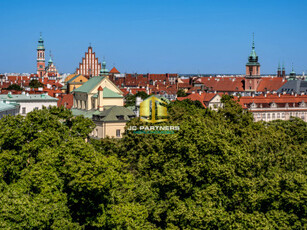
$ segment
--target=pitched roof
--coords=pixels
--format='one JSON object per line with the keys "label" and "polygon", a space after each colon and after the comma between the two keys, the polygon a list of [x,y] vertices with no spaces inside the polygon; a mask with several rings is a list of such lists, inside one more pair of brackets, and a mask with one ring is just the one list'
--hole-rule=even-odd
{"label": "pitched roof", "polygon": [[59,99],[57,105],[59,106],[57,107],[63,106],[68,109],[71,109],[73,105],[73,95],[71,94],[65,94],[67,95],[62,95],[59,97],[57,98]]}
{"label": "pitched roof", "polygon": [[10,104],[4,103],[0,101],[0,112],[3,111],[11,110],[16,108],[17,104],[14,103]]}
{"label": "pitched roof", "polygon": [[[94,114],[100,117],[99,120],[99,121],[110,122],[121,122],[128,121],[132,118],[128,116],[132,116],[135,117],[135,116],[134,112],[127,108],[122,106],[112,106],[112,107],[99,113],[100,114]],[[119,116],[123,116],[122,119],[119,119]]]}
{"label": "pitched roof", "polygon": [[103,90],[103,97],[106,98],[122,98],[123,96],[111,90],[106,87],[104,87]]}
{"label": "pitched roof", "polygon": [[[238,102],[243,108],[247,108],[247,105],[253,103],[258,104],[262,104],[264,107],[264,104],[269,104],[274,102],[274,103],[278,104],[295,103],[299,103],[303,101],[306,101],[307,103],[307,95],[291,95],[287,94],[283,95],[273,94],[268,94],[265,96],[266,95],[254,96],[244,96],[240,97]],[[236,101],[238,98],[236,97],[235,98]]]}
{"label": "pitched roof", "polygon": [[[105,88],[102,89],[101,87],[101,91],[103,92],[103,98],[122,98],[123,96],[105,87]],[[98,96],[98,93],[97,93],[92,96],[95,98],[99,97]]]}
{"label": "pitched roof", "polygon": [[292,80],[288,81],[277,90],[277,92],[295,93],[299,93],[303,92],[307,93],[307,81],[299,80]]}
{"label": "pitched roof", "polygon": [[120,73],[114,66],[110,71],[109,73],[119,74]]}
{"label": "pitched roof", "polygon": [[91,78],[81,86],[78,88],[72,91],[75,92],[83,92],[88,93],[100,82],[106,77],[103,76],[96,76]]}
{"label": "pitched roof", "polygon": [[257,91],[260,92],[272,91],[276,91],[286,83],[288,81],[283,80],[283,78],[279,77],[269,78],[265,78],[263,77],[259,83],[258,88],[257,86]]}

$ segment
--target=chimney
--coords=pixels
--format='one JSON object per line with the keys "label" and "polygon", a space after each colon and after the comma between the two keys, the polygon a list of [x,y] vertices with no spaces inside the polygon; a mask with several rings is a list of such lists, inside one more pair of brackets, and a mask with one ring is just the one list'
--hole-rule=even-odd
{"label": "chimney", "polygon": [[99,111],[103,111],[103,88],[100,86],[99,85],[98,92],[98,109]]}

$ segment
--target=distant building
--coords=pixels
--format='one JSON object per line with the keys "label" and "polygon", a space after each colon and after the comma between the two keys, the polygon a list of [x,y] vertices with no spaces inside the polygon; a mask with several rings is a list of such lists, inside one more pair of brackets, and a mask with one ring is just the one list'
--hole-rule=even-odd
{"label": "distant building", "polygon": [[76,74],[82,75],[88,78],[92,77],[93,76],[98,76],[100,73],[101,67],[101,63],[98,62],[98,58],[95,56],[95,52],[93,52],[93,50],[91,46],[90,47],[89,45],[88,50],[85,54],[85,57],[83,57],[81,63],[79,63],[79,65],[76,71]]}
{"label": "distant building", "polygon": [[252,49],[251,53],[248,59],[248,63],[246,65],[246,75],[244,83],[244,90],[247,91],[255,92],[257,89],[260,82],[261,77],[260,74],[260,64],[258,61],[258,57],[255,50],[254,39],[253,37]]}
{"label": "distant building", "polygon": [[243,108],[248,110],[253,113],[254,119],[256,121],[289,120],[292,117],[296,117],[300,118],[306,122],[307,122],[307,95],[300,95],[264,94],[266,95],[254,96],[248,96],[240,97],[239,104],[241,104]]}
{"label": "distant building", "polygon": [[278,93],[295,94],[299,94],[303,93],[307,95],[307,81],[297,79],[295,80],[290,80],[280,87],[277,91]]}
{"label": "distant building", "polygon": [[81,86],[73,91],[73,103],[72,112],[74,116],[82,115],[93,120],[96,126],[92,133],[91,132],[91,137],[100,139],[108,136],[116,138],[121,138],[125,130],[125,125],[130,119],[135,117],[135,114],[129,109],[124,107],[124,102],[123,93],[107,76],[103,76],[103,70],[100,76],[96,76],[91,78]]}
{"label": "distant building", "polygon": [[59,74],[54,64],[50,53],[50,58],[46,67],[45,64],[45,53],[44,40],[42,39],[42,35],[40,35],[40,38],[38,42],[37,51],[37,76],[38,78],[47,77],[54,78],[54,81],[58,76],[59,78]]}
{"label": "distant building", "polygon": [[7,94],[0,94],[0,101],[4,103],[15,103],[19,105],[19,109],[18,113],[22,115],[25,115],[30,112],[36,109],[42,109],[43,107],[56,106],[57,106],[57,103],[58,99],[56,98],[51,97],[45,94],[30,94],[26,93],[22,94],[13,94],[9,93]]}
{"label": "distant building", "polygon": [[73,74],[71,75],[69,75],[64,81],[64,85],[61,89],[63,93],[69,94],[70,93],[74,90],[78,88],[84,84],[84,83],[88,81],[88,78],[84,77],[83,75]]}
{"label": "distant building", "polygon": [[4,117],[5,116],[10,115],[14,116],[18,114],[19,114],[19,105],[15,103],[6,102],[0,101],[0,119]]}

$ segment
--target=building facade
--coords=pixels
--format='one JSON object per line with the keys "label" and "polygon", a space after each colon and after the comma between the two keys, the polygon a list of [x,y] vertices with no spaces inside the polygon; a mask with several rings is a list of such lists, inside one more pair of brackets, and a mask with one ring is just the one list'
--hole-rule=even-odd
{"label": "building facade", "polygon": [[56,98],[51,97],[46,94],[30,94],[26,93],[20,94],[13,94],[10,93],[6,94],[0,94],[0,100],[4,103],[14,103],[19,105],[19,109],[18,113],[24,116],[28,113],[36,109],[42,109],[43,107],[56,106],[57,106],[57,103],[58,99]]}
{"label": "building facade", "polygon": [[95,56],[95,52],[93,52],[93,50],[91,46],[90,47],[89,45],[88,50],[85,54],[85,57],[83,57],[81,62],[76,70],[76,74],[79,74],[89,78],[93,76],[99,76],[101,68],[101,63],[98,62],[98,58]]}
{"label": "building facade", "polygon": [[307,95],[300,95],[294,94],[296,95],[282,94],[266,94],[261,96],[249,97],[240,97],[239,103],[243,108],[248,110],[253,113],[254,121],[265,121],[267,122],[275,120],[288,120],[292,117],[296,117],[301,119],[307,122]]}
{"label": "building facade", "polygon": [[125,130],[126,123],[131,119],[135,117],[134,112],[124,107],[124,101],[123,92],[106,76],[104,76],[103,70],[100,76],[96,76],[91,78],[81,86],[73,91],[73,105],[72,112],[74,116],[82,115],[93,120],[96,126],[92,132],[90,137],[99,139],[107,137],[107,136],[115,138],[121,138]]}
{"label": "building facade", "polygon": [[50,58],[48,62],[48,64],[46,67],[45,60],[45,52],[44,41],[42,37],[42,35],[40,35],[40,39],[38,40],[37,53],[37,74],[38,78],[47,77],[59,77],[59,74],[54,64],[52,58],[50,53]]}

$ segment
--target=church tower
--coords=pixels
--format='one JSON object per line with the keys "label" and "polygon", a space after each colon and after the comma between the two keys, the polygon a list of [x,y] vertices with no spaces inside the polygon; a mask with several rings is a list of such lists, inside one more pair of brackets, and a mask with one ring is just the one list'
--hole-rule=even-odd
{"label": "church tower", "polygon": [[277,73],[277,77],[282,77],[281,73],[280,62],[278,65]]}
{"label": "church tower", "polygon": [[251,53],[248,59],[248,63],[246,65],[246,76],[245,87],[245,91],[256,91],[257,88],[260,81],[261,76],[260,75],[260,64],[258,61],[258,57],[255,51],[254,37],[254,33],[253,36],[252,50]]}
{"label": "church tower", "polygon": [[37,51],[37,73],[38,77],[43,77],[45,74],[45,53],[44,42],[42,38],[42,36],[40,33],[40,38],[38,42]]}

